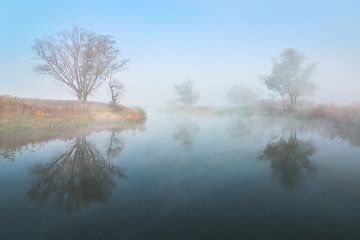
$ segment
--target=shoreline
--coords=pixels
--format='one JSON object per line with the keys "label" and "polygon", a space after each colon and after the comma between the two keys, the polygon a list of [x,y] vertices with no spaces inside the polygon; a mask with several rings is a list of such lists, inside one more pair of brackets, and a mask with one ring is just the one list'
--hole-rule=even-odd
{"label": "shoreline", "polygon": [[31,99],[11,97],[9,96],[0,96],[0,135],[7,135],[13,132],[24,131],[40,131],[73,130],[82,127],[97,125],[119,124],[130,123],[142,123],[146,121],[146,114],[144,110],[138,107],[130,108],[121,105],[113,106],[109,104],[97,102],[89,102],[85,110],[77,101]]}

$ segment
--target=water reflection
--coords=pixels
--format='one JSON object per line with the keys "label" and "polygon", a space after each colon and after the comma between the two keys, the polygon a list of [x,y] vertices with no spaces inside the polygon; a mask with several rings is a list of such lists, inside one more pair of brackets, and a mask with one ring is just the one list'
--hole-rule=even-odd
{"label": "water reflection", "polygon": [[188,122],[184,123],[178,124],[175,132],[173,135],[173,140],[177,142],[186,149],[189,150],[193,144],[193,139],[198,132],[199,130],[198,126],[191,122]]}
{"label": "water reflection", "polygon": [[22,136],[18,136],[10,135],[12,136],[5,135],[5,136],[0,134],[0,160],[13,161],[16,159],[17,154],[21,154],[23,152],[30,151],[34,151],[38,145],[31,141],[23,143],[25,138]]}
{"label": "water reflection", "polygon": [[229,123],[227,128],[229,136],[233,139],[242,140],[255,134],[260,137],[265,132],[270,129],[275,129],[278,127],[298,129],[318,135],[332,140],[337,139],[346,142],[354,147],[360,147],[360,129],[358,124],[338,121],[334,121],[303,119],[295,119],[260,117],[255,118],[239,117]]}
{"label": "water reflection", "polygon": [[251,127],[250,122],[240,118],[239,118],[229,124],[227,130],[229,134],[232,139],[236,139],[240,140],[249,136],[253,134],[252,130],[254,130]]}
{"label": "water reflection", "polygon": [[[30,191],[27,193],[31,200],[40,202],[42,204],[49,203],[59,208],[65,209],[69,212],[79,209],[93,202],[102,202],[107,200],[116,184],[116,178],[122,178],[126,177],[125,171],[112,163],[111,159],[103,156],[93,143],[88,141],[85,136],[79,136],[74,139],[70,147],[47,163],[38,163],[31,167],[30,171],[35,179]],[[108,150],[108,156],[113,156],[114,153],[119,154],[122,148],[112,145],[117,142],[112,131],[110,144]]]}
{"label": "water reflection", "polygon": [[358,124],[351,123],[335,122],[331,122],[319,121],[311,124],[311,129],[312,129],[320,135],[326,137],[330,139],[339,139],[349,143],[351,146],[356,147],[360,147],[360,129]]}
{"label": "water reflection", "polygon": [[279,179],[282,185],[287,188],[291,188],[299,185],[302,179],[303,175],[303,171],[313,172],[314,168],[313,167],[310,159],[316,151],[316,149],[311,141],[306,141],[298,139],[296,130],[292,129],[288,130],[284,130],[281,136],[277,140],[269,142],[266,147],[260,155],[260,159],[268,160],[271,161],[271,167],[275,176]]}
{"label": "water reflection", "polygon": [[[131,130],[134,134],[137,131],[145,131],[145,122],[140,122],[138,123],[125,123],[117,124],[113,125],[105,124],[94,125],[86,127],[81,127],[77,129],[69,130],[64,129],[60,129],[49,131],[36,131],[32,130],[26,131],[19,131],[14,134],[4,134],[0,133],[0,160],[5,160],[12,161],[16,159],[17,155],[23,153],[23,152],[34,151],[46,145],[50,142],[56,140],[61,140],[68,141],[78,136],[88,134],[92,132],[103,131],[111,131],[115,134],[113,137],[119,138],[119,133],[125,131]],[[114,141],[115,139],[111,139]]]}
{"label": "water reflection", "polygon": [[109,160],[115,158],[120,154],[124,147],[124,139],[121,137],[120,132],[121,134],[121,129],[117,128],[113,128],[111,131],[110,138],[109,136],[109,141],[107,149],[107,159]]}
{"label": "water reflection", "polygon": [[14,161],[16,156],[16,153],[20,151],[16,150],[13,150],[5,148],[4,149],[0,149],[0,159],[2,159],[10,161]]}

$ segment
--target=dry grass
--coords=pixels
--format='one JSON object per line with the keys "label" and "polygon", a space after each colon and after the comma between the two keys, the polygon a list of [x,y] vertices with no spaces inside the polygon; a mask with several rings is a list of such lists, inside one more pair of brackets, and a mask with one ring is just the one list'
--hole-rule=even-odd
{"label": "dry grass", "polygon": [[0,96],[0,134],[5,131],[12,130],[41,129],[51,129],[68,128],[88,125],[92,123],[100,123],[131,121],[137,122],[144,121],[146,117],[144,111],[140,109],[132,109],[122,106],[112,107],[108,104],[94,102],[90,102],[85,110],[77,101],[44,100],[36,99],[24,99],[5,96]]}

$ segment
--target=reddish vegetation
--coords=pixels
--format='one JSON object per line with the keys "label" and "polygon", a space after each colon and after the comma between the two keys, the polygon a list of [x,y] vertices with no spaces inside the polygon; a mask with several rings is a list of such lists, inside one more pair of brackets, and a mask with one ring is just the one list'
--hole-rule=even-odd
{"label": "reddish vegetation", "polygon": [[328,120],[334,122],[347,124],[348,123],[360,123],[360,104],[353,104],[345,106],[339,106],[331,104],[329,105],[319,105],[316,107],[310,110],[307,114],[308,117],[310,117],[318,119]]}
{"label": "reddish vegetation", "polygon": [[112,106],[108,104],[95,102],[89,102],[85,110],[79,102],[73,101],[39,100],[40,99],[23,99],[5,96],[0,96],[0,132],[9,129],[15,130],[20,128],[23,129],[65,128],[74,127],[82,125],[87,125],[91,123],[111,123],[132,122],[140,122],[146,120],[145,112],[139,108],[132,109],[121,106]]}
{"label": "reddish vegetation", "polygon": [[18,113],[19,114],[40,117],[52,117],[57,118],[70,117],[84,112],[81,107],[81,106],[72,102],[67,102],[59,103],[55,101],[51,102],[52,101],[46,101],[48,102],[37,100],[27,100],[4,96],[0,96],[0,118],[2,121],[4,117],[14,116]]}

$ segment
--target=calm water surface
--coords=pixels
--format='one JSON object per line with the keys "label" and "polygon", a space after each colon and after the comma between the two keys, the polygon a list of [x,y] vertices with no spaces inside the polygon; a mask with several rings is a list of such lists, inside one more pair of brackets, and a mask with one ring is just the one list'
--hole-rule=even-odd
{"label": "calm water surface", "polygon": [[306,124],[288,120],[235,117],[176,116],[160,113],[150,113],[145,126],[138,129],[124,130],[117,128],[49,139],[30,144],[10,144],[3,139],[1,143],[0,176],[0,239],[206,239],[360,239],[360,135],[357,129],[340,129],[335,126]]}

